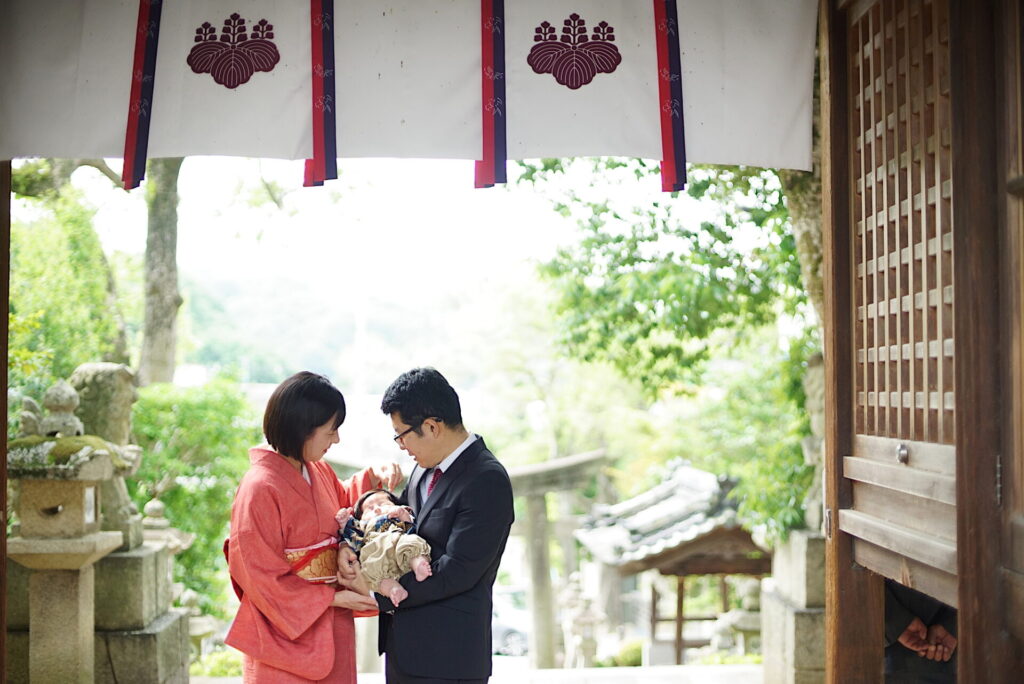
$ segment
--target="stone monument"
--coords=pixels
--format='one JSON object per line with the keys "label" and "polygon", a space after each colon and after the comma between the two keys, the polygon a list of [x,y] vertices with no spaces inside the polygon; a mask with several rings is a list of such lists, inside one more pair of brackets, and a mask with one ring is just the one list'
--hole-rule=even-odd
{"label": "stone monument", "polygon": [[[32,681],[149,682],[160,684],[188,681],[189,643],[188,613],[185,609],[172,608],[172,553],[165,542],[143,541],[141,517],[128,495],[124,477],[135,473],[141,461],[141,449],[129,443],[131,402],[135,399],[133,374],[121,364],[86,364],[75,371],[70,383],[64,383],[53,394],[61,403],[52,403],[50,391],[43,404],[61,414],[58,432],[74,431],[74,422],[68,419],[68,407],[78,406],[86,436],[57,439],[58,443],[77,439],[91,446],[94,453],[108,452],[109,474],[95,480],[91,496],[95,499],[93,527],[107,539],[117,541],[90,569],[90,644],[94,644],[89,679],[39,678]],[[15,563],[8,563],[8,639],[7,668],[10,681],[27,681],[32,659],[30,634],[54,627],[38,618],[30,603],[19,598],[18,586],[30,585],[32,580],[17,563],[28,565],[9,552]],[[24,537],[27,515],[32,516],[32,504],[23,500],[33,489],[21,481],[19,512]],[[15,448],[21,442],[42,443],[51,438],[37,435],[11,444],[9,463],[16,461]],[[40,431],[58,423],[49,420],[52,415],[35,421]],[[81,391],[81,401],[73,386]],[[54,638],[61,639],[59,629]]]}
{"label": "stone monument", "polygon": [[740,608],[729,610],[718,617],[713,628],[712,646],[717,650],[735,650],[740,654],[744,654],[760,652],[761,642],[760,583],[756,578],[736,578],[735,582],[740,599]]}
{"label": "stone monument", "polygon": [[13,589],[27,586],[27,593],[9,594],[9,628],[19,622],[28,628],[26,633],[8,634],[7,673],[11,681],[90,683],[94,682],[94,562],[122,544],[121,532],[101,531],[99,484],[113,476],[113,448],[96,437],[50,437],[34,436],[12,441],[8,451],[8,475],[20,488],[17,512],[20,523],[19,535],[7,539],[8,574]]}
{"label": "stone monument", "polygon": [[762,580],[761,611],[764,684],[815,684],[825,681],[825,656],[824,639],[825,617],[825,540],[820,531],[822,512],[821,466],[824,432],[824,367],[822,357],[818,354],[809,359],[804,382],[812,433],[803,443],[805,461],[815,467],[813,481],[805,502],[807,529],[792,531],[786,541],[778,545],[773,555],[772,576]]}

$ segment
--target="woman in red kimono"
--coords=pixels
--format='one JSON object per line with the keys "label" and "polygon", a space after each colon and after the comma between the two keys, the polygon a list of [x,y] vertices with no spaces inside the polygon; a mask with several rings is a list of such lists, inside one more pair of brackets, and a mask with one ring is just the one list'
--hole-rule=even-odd
{"label": "woman in red kimono", "polygon": [[[325,377],[304,371],[289,378],[277,387],[269,400],[264,417],[264,433],[269,445],[250,449],[251,468],[241,480],[232,508],[229,554],[229,574],[242,593],[239,611],[224,642],[244,653],[243,681],[257,683],[329,682],[333,684],[356,684],[354,611],[376,610],[375,600],[349,590],[339,590],[337,584],[305,580],[286,558],[286,550],[321,548],[337,538],[338,526],[334,516],[339,508],[352,506],[364,490],[396,487],[402,476],[397,464],[362,471],[343,483],[322,459],[330,447],[339,441],[338,430],[346,415],[343,396]],[[346,546],[342,558],[340,579],[355,578],[355,559]]]}

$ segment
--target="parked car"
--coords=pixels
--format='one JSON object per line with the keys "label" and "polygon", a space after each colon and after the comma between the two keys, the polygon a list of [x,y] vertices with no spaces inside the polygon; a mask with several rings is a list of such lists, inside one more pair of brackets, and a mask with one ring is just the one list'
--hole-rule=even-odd
{"label": "parked car", "polygon": [[492,653],[511,656],[523,656],[527,654],[528,650],[530,626],[530,616],[527,611],[517,608],[510,602],[501,600],[496,596],[492,611]]}

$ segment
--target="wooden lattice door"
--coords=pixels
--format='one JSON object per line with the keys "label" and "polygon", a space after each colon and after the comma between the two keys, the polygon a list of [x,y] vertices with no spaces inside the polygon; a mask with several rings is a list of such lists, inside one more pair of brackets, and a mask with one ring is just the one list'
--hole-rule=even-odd
{"label": "wooden lattice door", "polygon": [[958,673],[960,682],[1017,682],[1024,667],[1024,414],[1024,46],[1024,0],[824,0],[822,4],[823,237],[825,298],[826,419],[827,667],[830,682],[881,682],[882,674],[883,575],[958,607]]}
{"label": "wooden lattice door", "polygon": [[953,243],[952,239],[948,5],[943,1],[895,0],[877,3],[848,23],[848,46],[851,153],[851,238],[853,310],[853,449],[843,460],[843,475],[852,482],[852,506],[839,512],[838,527],[854,536],[854,557],[859,564],[956,605],[956,536]]}

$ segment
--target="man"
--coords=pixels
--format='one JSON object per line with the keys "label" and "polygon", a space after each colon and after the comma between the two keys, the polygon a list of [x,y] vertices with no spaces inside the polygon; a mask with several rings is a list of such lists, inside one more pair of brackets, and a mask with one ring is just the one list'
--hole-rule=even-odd
{"label": "man", "polygon": [[885,611],[885,683],[890,684],[952,684],[956,682],[956,610],[927,595],[886,578]]}
{"label": "man", "polygon": [[412,507],[417,521],[417,533],[431,545],[432,575],[419,583],[411,572],[398,580],[409,594],[397,608],[388,598],[375,593],[380,610],[379,651],[386,654],[386,681],[390,684],[424,684],[448,682],[485,683],[491,674],[491,636],[492,588],[514,517],[512,487],[506,471],[487,448],[482,438],[465,430],[458,395],[441,374],[432,368],[418,368],[402,374],[386,391],[380,408],[390,416],[395,432],[394,439],[417,462],[399,502]]}

